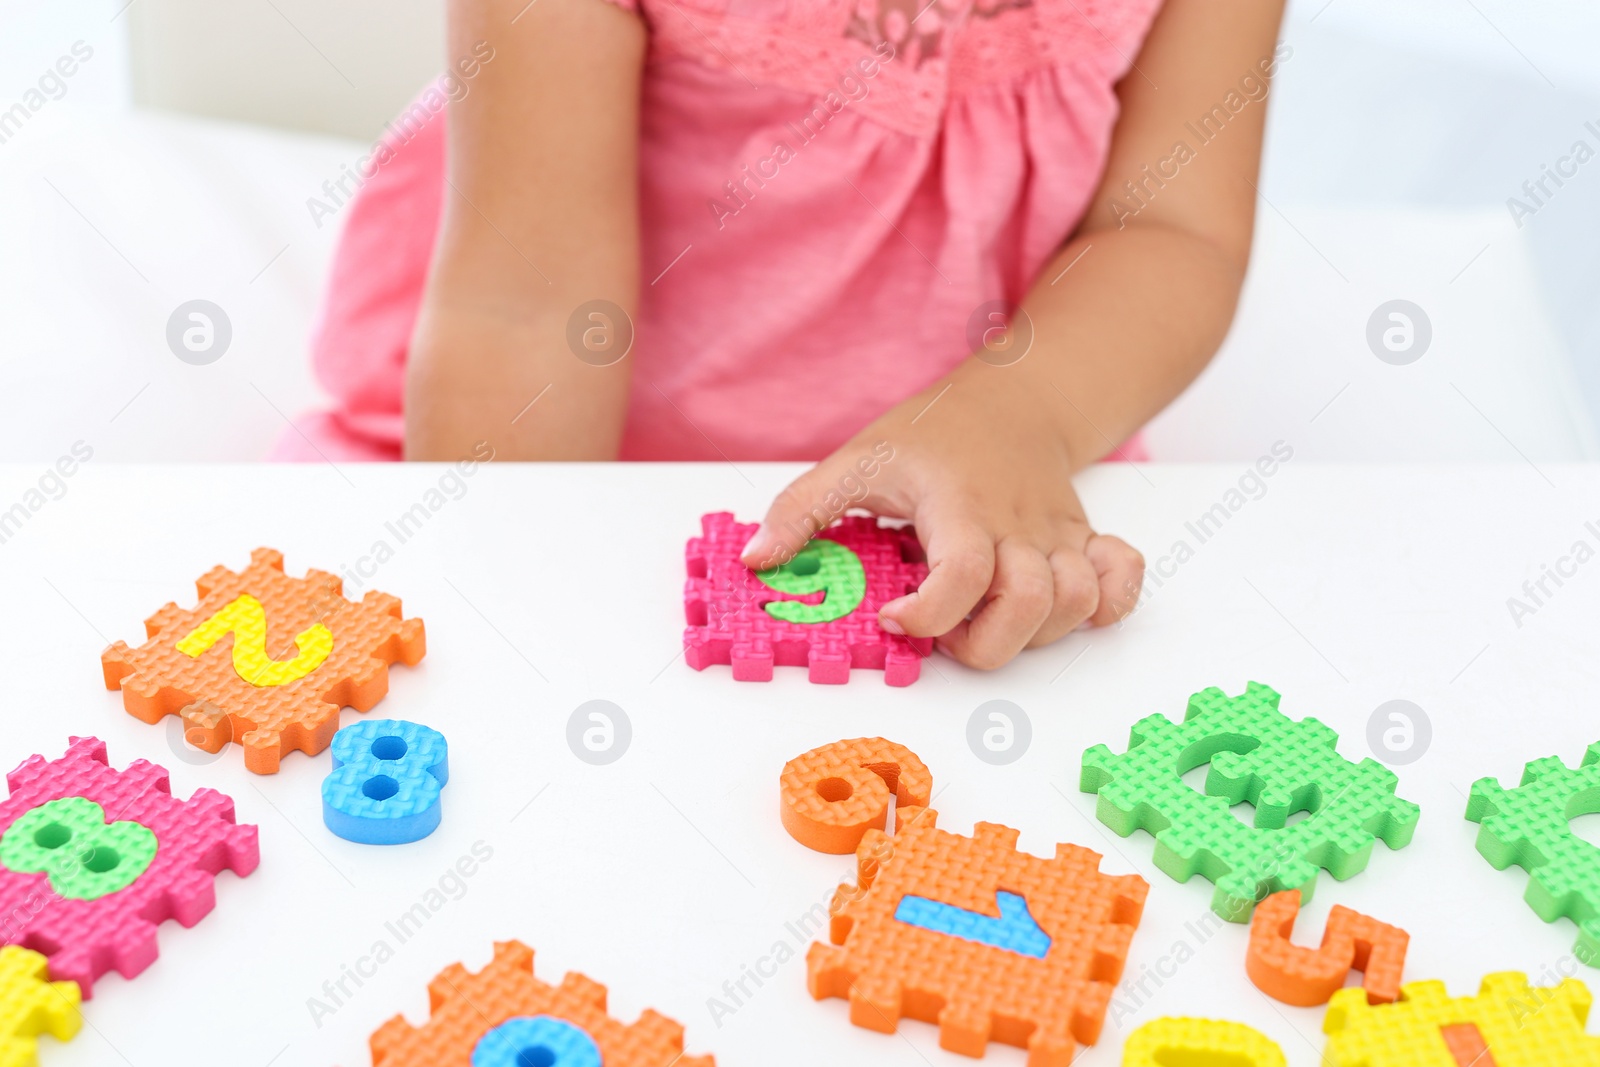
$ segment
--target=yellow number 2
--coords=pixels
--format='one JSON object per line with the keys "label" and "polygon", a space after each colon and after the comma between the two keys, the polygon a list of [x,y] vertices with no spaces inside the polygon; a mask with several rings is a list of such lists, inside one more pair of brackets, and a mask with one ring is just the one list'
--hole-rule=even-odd
{"label": "yellow number 2", "polygon": [[324,624],[316,623],[296,636],[297,656],[288,662],[271,659],[266,648],[267,621],[263,606],[253,597],[245,593],[214,614],[177,643],[177,650],[197,659],[230,631],[235,635],[232,653],[233,666],[239,677],[257,687],[276,687],[301,679],[319,667],[329,656],[333,647],[332,633]]}

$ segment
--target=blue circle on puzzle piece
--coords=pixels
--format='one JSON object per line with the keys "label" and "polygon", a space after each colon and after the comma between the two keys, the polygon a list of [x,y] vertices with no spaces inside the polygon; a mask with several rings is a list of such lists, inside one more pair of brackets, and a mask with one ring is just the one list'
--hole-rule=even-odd
{"label": "blue circle on puzzle piece", "polygon": [[471,1067],[602,1067],[601,1053],[593,1038],[584,1030],[572,1023],[546,1015],[512,1018],[485,1034],[475,1047],[471,1058]]}
{"label": "blue circle on puzzle piece", "polygon": [[442,789],[448,780],[448,746],[444,735],[430,728],[401,720],[366,720],[341,729],[332,741],[333,770],[322,782],[324,824],[339,837],[361,844],[403,844],[423,839],[437,829],[442,819]]}

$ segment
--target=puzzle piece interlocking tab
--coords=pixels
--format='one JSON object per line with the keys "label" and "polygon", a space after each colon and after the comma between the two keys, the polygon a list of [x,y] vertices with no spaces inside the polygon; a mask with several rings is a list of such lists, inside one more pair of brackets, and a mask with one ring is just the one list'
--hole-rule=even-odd
{"label": "puzzle piece interlocking tab", "polygon": [[247,769],[260,774],[276,773],[282,756],[295,749],[314,756],[327,748],[338,728],[342,705],[369,711],[388,691],[388,667],[395,661],[414,666],[426,652],[422,620],[403,618],[399,599],[371,589],[358,603],[344,598],[339,577],[315,569],[298,579],[285,576],[280,552],[262,547],[253,552],[249,566],[237,573],[219,565],[197,581],[200,602],[189,610],[170,602],[146,621],[147,641],[136,649],[117,641],[101,655],[106,688],[121,689],[127,711],[152,725],[171,713],[182,717],[190,743],[214,753],[231,740],[243,746]]}

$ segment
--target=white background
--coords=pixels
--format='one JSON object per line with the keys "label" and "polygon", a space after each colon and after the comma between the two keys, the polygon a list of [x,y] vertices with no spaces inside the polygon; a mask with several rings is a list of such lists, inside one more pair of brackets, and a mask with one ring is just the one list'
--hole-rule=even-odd
{"label": "white background", "polygon": [[[1211,883],[1177,884],[1152,867],[1150,838],[1117,839],[1092,819],[1094,798],[1076,790],[1081,751],[1100,741],[1121,752],[1134,721],[1153,712],[1181,718],[1189,693],[1213,684],[1235,694],[1252,678],[1278,688],[1289,715],[1318,717],[1339,731],[1344,756],[1365,758],[1370,714],[1395,697],[1417,702],[1433,721],[1432,748],[1400,773],[1400,794],[1423,806],[1415,843],[1400,853],[1377,847],[1368,871],[1341,885],[1323,877],[1299,936],[1315,942],[1331,904],[1340,902],[1410,930],[1409,979],[1439,978],[1466,994],[1491,970],[1543,971],[1571,953],[1574,926],[1541,923],[1521,900],[1526,875],[1492,870],[1473,848],[1476,827],[1462,818],[1471,781],[1488,774],[1514,785],[1526,760],[1554,754],[1573,764],[1596,737],[1594,645],[1600,630],[1600,562],[1589,563],[1518,629],[1505,602],[1580,539],[1600,512],[1600,471],[1567,466],[1316,466],[1290,461],[1119,629],[1076,635],[985,676],[935,656],[915,686],[891,690],[869,671],[842,687],[813,687],[794,669],[769,684],[734,683],[724,667],[695,673],[680,661],[682,548],[705,512],[726,508],[752,520],[795,468],[758,466],[483,468],[372,580],[427,623],[429,654],[416,669],[394,668],[390,696],[371,714],[424,722],[449,737],[451,770],[442,829],[420,844],[384,849],[338,841],[320,823],[319,785],[331,759],[292,754],[273,778],[248,775],[235,748],[213,763],[130,716],[100,683],[99,650],[112,639],[139,640],[144,617],[169,599],[193,604],[193,580],[219,561],[239,569],[257,544],[283,549],[289,574],[350,566],[445,473],[439,468],[88,468],[0,550],[6,665],[0,763],[62,751],[69,733],[100,735],[116,766],[144,756],[170,768],[176,796],[210,785],[236,798],[240,820],[261,826],[262,867],[250,878],[219,877],[217,910],[193,930],[162,926],[160,960],[138,980],[102,979],[73,1044],[44,1043],[44,1067],[367,1064],[366,1036],[396,1011],[424,1020],[427,982],[447,963],[485,964],[498,937],[533,945],[545,979],[576,969],[608,985],[619,1018],[653,1006],[688,1026],[688,1047],[729,1066],[842,1062],[944,1067],[971,1062],[938,1049],[935,1027],[909,1021],[892,1037],[852,1028],[844,1001],[811,1001],[801,953],[718,1029],[706,1002],[854,868],[849,858],[811,853],[786,836],[777,817],[777,776],[786,759],[832,739],[883,734],[918,751],[934,773],[941,826],[965,833],[980,819],[1019,827],[1023,849],[1048,855],[1062,839],[1103,851],[1107,872],[1140,871],[1153,885],[1128,968],[1154,966],[1207,910]],[[1135,1023],[1171,1013],[1241,1020],[1273,1036],[1296,1067],[1318,1063],[1321,1011],[1280,1006],[1257,993],[1244,976],[1245,927],[1226,927],[1080,1063],[1109,1067]],[[1159,557],[1245,473],[1245,465],[1101,467],[1083,480],[1097,522]],[[306,1005],[480,839],[494,859],[319,1030]],[[632,718],[634,743],[618,763],[592,768],[568,751],[564,725],[575,706],[596,697],[618,702]],[[977,705],[997,697],[1021,704],[1034,724],[1031,750],[1007,768],[982,764],[965,745],[966,720]],[[0,505],[10,506],[40,471],[0,470]],[[988,1063],[1020,1066],[1022,1052],[997,1046]]]}

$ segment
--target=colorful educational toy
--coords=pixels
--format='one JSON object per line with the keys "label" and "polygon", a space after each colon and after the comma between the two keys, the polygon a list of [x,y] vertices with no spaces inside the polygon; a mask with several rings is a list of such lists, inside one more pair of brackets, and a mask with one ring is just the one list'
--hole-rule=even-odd
{"label": "colorful educational toy", "polygon": [[1032,917],[1026,899],[1018,894],[997,890],[995,904],[999,917],[914,895],[903,896],[893,915],[897,921],[931,931],[1038,959],[1047,957],[1052,940]]}
{"label": "colorful educational toy", "polygon": [[47,962],[44,956],[15,945],[0,946],[0,1067],[37,1067],[36,1038],[47,1033],[60,1041],[70,1041],[81,1029],[80,992],[77,984],[69,981],[49,982],[47,976]]}
{"label": "colorful educational toy", "polygon": [[1246,963],[1247,974],[1259,989],[1285,1004],[1307,1007],[1324,1004],[1341,988],[1351,969],[1364,972],[1364,987],[1370,1004],[1391,1003],[1398,997],[1409,939],[1407,932],[1337,904],[1331,910],[1319,950],[1295,946],[1290,939],[1301,907],[1299,890],[1287,890],[1271,895],[1257,907],[1253,916]]}
{"label": "colorful educational toy", "polygon": [[472,1067],[527,1067],[531,1064],[547,1067],[602,1067],[602,1059],[598,1046],[584,1030],[568,1022],[545,1015],[513,1018],[493,1029],[478,1042],[472,1057]]}
{"label": "colorful educational toy", "polygon": [[769,571],[753,572],[738,557],[758,526],[738,523],[730,513],[714,513],[702,518],[703,535],[688,541],[684,644],[688,665],[699,671],[712,664],[730,664],[736,680],[770,681],[775,666],[807,666],[813,683],[845,683],[852,668],[883,670],[887,685],[905,686],[918,679],[921,660],[932,653],[932,640],[890,634],[878,625],[878,608],[916,589],[928,573],[913,529],[881,526],[872,518],[849,515],[825,530],[791,560]]}
{"label": "colorful educational toy", "polygon": [[1480,824],[1476,849],[1499,871],[1515,864],[1530,872],[1525,900],[1546,923],[1565,917],[1577,923],[1579,931],[1575,952],[1578,959],[1589,966],[1600,966],[1600,848],[1575,835],[1569,821],[1581,815],[1600,812],[1600,742],[1589,747],[1578,769],[1569,769],[1555,756],[1527,763],[1519,787],[1505,790],[1494,778],[1482,778],[1472,786],[1466,818]]}
{"label": "colorful educational toy", "polygon": [[[403,1016],[394,1016],[375,1033],[370,1042],[374,1067],[506,1067],[539,1064],[549,1067],[586,1067],[595,1062],[614,1067],[714,1067],[713,1057],[683,1055],[683,1027],[652,1011],[645,1011],[635,1023],[625,1025],[606,1014],[606,988],[577,973],[566,974],[559,986],[550,986],[533,976],[534,951],[517,941],[496,943],[493,961],[475,975],[458,964],[446,968],[429,986],[431,1017],[421,1028],[410,1025]],[[599,1061],[559,1059],[582,1051],[582,1043],[561,1027],[506,1024],[526,1018],[537,1020],[542,1017],[579,1031],[599,1050]],[[505,1041],[528,1040],[510,1059],[499,1059]]]}
{"label": "colorful educational toy", "polygon": [[66,797],[40,805],[20,816],[0,837],[0,865],[17,873],[46,873],[51,890],[65,898],[92,901],[128,887],[148,869],[158,850],[155,835],[140,823],[124,820],[109,823],[101,805],[82,797]]}
{"label": "colorful educational toy", "polygon": [[807,956],[809,990],[814,998],[847,997],[854,1025],[893,1033],[901,1016],[939,1024],[942,1048],[981,1057],[990,1041],[1028,1048],[1027,1067],[1066,1067],[1079,1043],[1092,1044],[1098,1037],[1142,911],[1149,884],[1137,876],[1109,876],[1099,872],[1100,855],[1075,845],[1060,844],[1051,860],[1016,851],[1017,831],[996,824],[978,823],[972,838],[936,829],[936,812],[925,808],[909,811],[895,836],[869,829],[857,849],[858,886],[841,886],[832,901],[831,945],[812,944]]}
{"label": "colorful educational toy", "polygon": [[135,649],[117,641],[101,655],[108,689],[121,688],[128,712],[152,724],[171,714],[180,714],[191,742],[212,753],[231,740],[244,747],[246,767],[255,773],[275,773],[282,755],[295,749],[314,755],[326,749],[337,729],[341,705],[368,711],[387,693],[390,663],[416,664],[425,652],[424,628],[420,619],[403,619],[400,600],[373,589],[358,603],[344,599],[339,577],[311,569],[302,580],[285,576],[281,553],[264,548],[253,551],[250,565],[239,574],[218,566],[196,582],[201,601],[191,610],[169,603],[146,621],[147,643]]}
{"label": "colorful educational toy", "polygon": [[[1133,726],[1128,752],[1119,755],[1100,744],[1083,753],[1081,790],[1098,793],[1097,817],[1122,837],[1142,829],[1155,836],[1155,864],[1180,883],[1198,874],[1216,883],[1211,908],[1227,921],[1246,922],[1258,900],[1283,889],[1298,889],[1309,902],[1320,865],[1342,881],[1366,868],[1375,839],[1396,850],[1410,842],[1420,812],[1416,805],[1395,796],[1396,776],[1372,759],[1352,764],[1336,752],[1337,734],[1312,717],[1296,722],[1278,710],[1279,694],[1255,681],[1237,698],[1214,687],[1192,695],[1181,726],[1157,713]],[[1184,783],[1182,774],[1209,761],[1204,795]],[[1243,823],[1229,808],[1247,802],[1255,806],[1254,826]],[[1308,816],[1292,824],[1289,818],[1301,811]]]}
{"label": "colorful educational toy", "polygon": [[[94,738],[73,738],[63,758],[52,761],[33,755],[7,776],[11,796],[0,804],[0,833],[9,843],[12,827],[26,826],[38,850],[70,850],[73,854],[44,868],[30,858],[27,871],[0,865],[0,941],[37,950],[48,956],[51,978],[77,983],[85,1000],[92,996],[93,982],[111,968],[132,979],[158,958],[157,924],[170,918],[191,927],[215,906],[214,876],[225,868],[247,877],[259,863],[256,826],[235,825],[232,799],[209,789],[198,789],[187,802],[172,797],[166,770],[139,759],[120,772],[108,767],[106,745]],[[123,863],[145,867],[122,889],[97,895],[99,877],[113,877]],[[129,823],[137,824],[154,837],[155,853],[147,861],[140,851],[146,840],[136,833],[112,831]],[[81,797],[89,806],[60,807],[57,801]],[[90,807],[109,814],[110,822],[94,820]],[[31,858],[39,854],[30,848],[20,853]]]}
{"label": "colorful educational toy", "polygon": [[816,851],[837,854],[853,853],[867,829],[886,829],[891,797],[899,812],[928,805],[932,786],[931,774],[919,758],[906,747],[880,737],[837,741],[814,749],[787,762],[779,779],[783,827],[799,842]]}
{"label": "colorful educational toy", "polygon": [[1325,1067],[1600,1067],[1600,1039],[1584,1033],[1592,996],[1582,982],[1570,978],[1553,987],[1531,987],[1522,973],[1508,972],[1485,976],[1477,997],[1450,998],[1442,981],[1406,983],[1396,1003],[1372,1006],[1360,989],[1343,989],[1334,995],[1323,1024],[1330,1039],[1323,1060]]}
{"label": "colorful educational toy", "polygon": [[448,779],[448,746],[444,736],[431,728],[400,720],[368,720],[340,729],[332,743],[333,770],[322,782],[324,824],[337,836],[357,843],[387,845],[413,842],[425,838],[439,826],[442,815],[442,790]]}
{"label": "colorful educational toy", "polygon": [[1141,1026],[1128,1038],[1123,1051],[1123,1067],[1287,1067],[1287,1059],[1279,1046],[1260,1032],[1237,1022],[1190,1018],[1161,1018]]}

